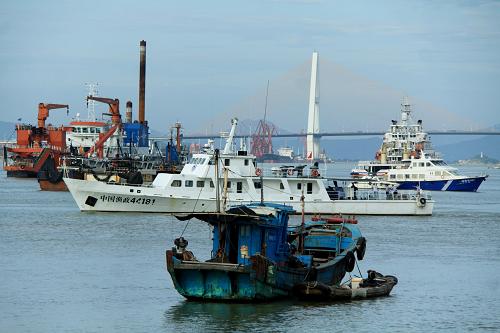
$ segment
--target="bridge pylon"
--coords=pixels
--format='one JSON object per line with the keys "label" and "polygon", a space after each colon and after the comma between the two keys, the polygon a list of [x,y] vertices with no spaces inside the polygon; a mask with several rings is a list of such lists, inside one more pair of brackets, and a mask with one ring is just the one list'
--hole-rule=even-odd
{"label": "bridge pylon", "polygon": [[320,138],[317,134],[320,132],[319,113],[319,77],[318,66],[319,54],[315,51],[312,56],[311,78],[310,85],[309,107],[308,116],[307,138],[306,139],[307,152],[306,156],[307,160],[315,160],[319,158],[320,152]]}

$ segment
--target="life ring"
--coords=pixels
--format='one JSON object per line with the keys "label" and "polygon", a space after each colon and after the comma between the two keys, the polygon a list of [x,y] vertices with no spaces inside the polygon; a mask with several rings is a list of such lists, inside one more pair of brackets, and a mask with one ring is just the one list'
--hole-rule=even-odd
{"label": "life ring", "polygon": [[21,165],[20,167],[23,171],[25,169],[25,165]]}
{"label": "life ring", "polygon": [[260,168],[256,168],[255,172],[256,176],[261,176],[262,172],[262,170]]}
{"label": "life ring", "polygon": [[319,175],[319,173],[317,169],[313,169],[311,172],[311,176],[314,177],[318,177]]}
{"label": "life ring", "polygon": [[421,197],[419,200],[419,203],[423,206],[427,205],[426,204],[426,198]]}
{"label": "life ring", "polygon": [[356,249],[356,256],[358,260],[363,260],[365,254],[366,248],[366,238],[364,237],[360,237],[357,242]]}
{"label": "life ring", "polygon": [[290,177],[291,176],[294,174],[294,170],[292,169],[288,169],[287,173]]}
{"label": "life ring", "polygon": [[354,269],[356,260],[354,254],[350,251],[348,251],[345,256],[345,268],[347,272],[352,272]]}

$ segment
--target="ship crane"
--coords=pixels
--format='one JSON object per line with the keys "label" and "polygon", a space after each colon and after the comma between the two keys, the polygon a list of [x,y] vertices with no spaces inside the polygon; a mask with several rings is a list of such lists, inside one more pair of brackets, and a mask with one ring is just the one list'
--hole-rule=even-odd
{"label": "ship crane", "polygon": [[49,115],[49,111],[53,109],[57,109],[66,108],[68,114],[69,112],[69,106],[65,104],[49,104],[39,103],[38,108],[38,127],[41,128],[45,128],[45,122]]}
{"label": "ship crane", "polygon": [[100,133],[99,138],[95,144],[86,154],[87,157],[91,156],[96,150],[97,152],[98,158],[103,159],[103,150],[105,142],[118,130],[122,128],[121,116],[119,110],[119,99],[114,99],[102,97],[97,97],[90,95],[86,97],[87,101],[91,100],[107,104],[109,105],[109,113],[103,114],[111,116],[111,121],[113,125],[106,133]]}
{"label": "ship crane", "polygon": [[112,124],[121,126],[122,125],[121,120],[121,116],[119,110],[119,99],[114,99],[89,95],[86,99],[88,104],[89,99],[90,100],[91,100],[103,103],[108,104],[109,108],[109,113],[103,115],[110,115],[111,117]]}

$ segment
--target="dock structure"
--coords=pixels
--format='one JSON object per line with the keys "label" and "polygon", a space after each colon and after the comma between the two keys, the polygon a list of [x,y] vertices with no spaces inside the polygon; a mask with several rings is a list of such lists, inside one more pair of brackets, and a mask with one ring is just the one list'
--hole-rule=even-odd
{"label": "dock structure", "polygon": [[307,160],[315,160],[319,158],[320,148],[320,138],[317,134],[320,132],[319,113],[319,87],[318,66],[319,54],[315,51],[312,56],[311,76],[308,118],[308,127],[306,140]]}

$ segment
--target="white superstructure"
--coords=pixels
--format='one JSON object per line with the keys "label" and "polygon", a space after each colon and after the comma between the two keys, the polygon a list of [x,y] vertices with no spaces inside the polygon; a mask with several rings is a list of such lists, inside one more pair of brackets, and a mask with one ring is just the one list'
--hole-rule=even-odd
{"label": "white superstructure", "polygon": [[401,105],[401,117],[399,121],[393,120],[389,130],[384,136],[382,146],[376,154],[375,161],[360,161],[357,169],[352,169],[351,176],[355,177],[360,174],[360,170],[365,170],[370,176],[387,181],[399,183],[399,189],[409,190],[414,189],[449,191],[476,191],[481,183],[488,176],[467,176],[458,174],[457,169],[449,166],[442,159],[432,148],[429,135],[423,129],[421,120],[414,122],[412,118],[410,104],[405,96]]}
{"label": "white superstructure", "polygon": [[292,205],[297,212],[301,212],[301,196],[304,195],[305,209],[306,214],[331,214],[335,213],[352,214],[396,215],[432,215],[433,201],[423,195],[419,196],[409,194],[388,198],[385,192],[361,191],[354,187],[345,189],[337,185],[335,180],[323,178],[315,167],[309,168],[307,174],[302,167],[291,168],[278,176],[263,174],[263,170],[256,166],[256,158],[243,150],[234,151],[232,147],[232,138],[238,121],[233,119],[233,126],[223,153],[217,156],[210,145],[204,152],[193,155],[191,160],[184,167],[180,174],[159,174],[151,186],[142,186],[122,185],[65,178],[66,183],[80,210],[173,213],[215,212],[217,208],[217,196],[223,209],[233,205],[260,201],[262,188],[264,201]]}

